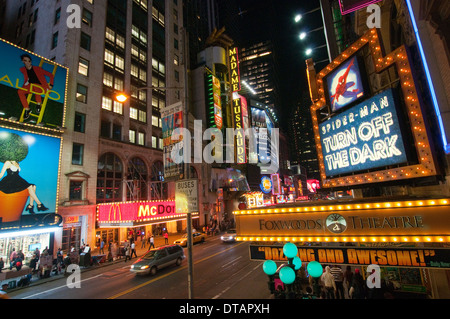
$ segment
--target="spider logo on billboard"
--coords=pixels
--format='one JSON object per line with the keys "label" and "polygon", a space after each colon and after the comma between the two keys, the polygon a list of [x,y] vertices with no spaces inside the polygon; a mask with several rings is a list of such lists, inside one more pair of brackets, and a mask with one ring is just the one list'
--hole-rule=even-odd
{"label": "spider logo on billboard", "polygon": [[[409,53],[404,44],[387,55],[383,52],[377,29],[371,29],[320,72],[316,75],[308,67],[311,95],[314,103],[311,107],[311,112],[322,183],[322,187],[327,188],[426,177],[438,174],[428,135],[429,129],[425,124],[424,114],[411,69]],[[370,52],[377,75],[391,67],[395,67],[399,76],[400,87],[385,90],[374,96],[368,96],[367,81],[368,76],[364,72],[364,61],[358,58],[366,47]],[[320,121],[319,114],[328,107],[331,116]]]}

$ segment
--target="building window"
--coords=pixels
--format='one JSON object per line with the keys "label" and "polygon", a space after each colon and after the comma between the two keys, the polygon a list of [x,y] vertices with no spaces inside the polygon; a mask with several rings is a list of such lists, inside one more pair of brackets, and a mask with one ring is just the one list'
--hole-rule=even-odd
{"label": "building window", "polygon": [[110,138],[111,134],[111,126],[110,122],[105,121],[101,121],[100,136],[106,138]]}
{"label": "building window", "polygon": [[130,107],[130,118],[136,120],[138,119],[138,110],[135,108],[134,107]]}
{"label": "building window", "polygon": [[152,137],[152,148],[157,148],[157,137],[153,136]]}
{"label": "building window", "polygon": [[156,127],[158,127],[158,122],[159,124],[158,117],[153,115],[152,115],[152,125]]}
{"label": "building window", "polygon": [[83,32],[81,32],[81,35],[80,46],[84,49],[88,51],[90,51],[91,47],[91,37],[85,33]]}
{"label": "building window", "polygon": [[56,48],[56,47],[58,43],[58,32],[57,32],[53,34],[52,39],[52,47],[51,47],[52,49]]}
{"label": "building window", "polygon": [[70,181],[69,200],[82,200],[82,193],[83,185],[83,181]]}
{"label": "building window", "polygon": [[129,142],[133,144],[137,143],[136,142],[136,132],[135,130],[131,130],[130,128],[129,133]]}
{"label": "building window", "polygon": [[147,123],[147,112],[145,111],[139,110],[138,113],[138,119],[140,122]]}
{"label": "building window", "polygon": [[89,11],[85,9],[83,9],[82,18],[82,22],[89,26],[90,28],[92,25],[92,13]]}
{"label": "building window", "polygon": [[112,99],[104,96],[102,98],[102,109],[109,110],[107,111],[112,111]]}
{"label": "building window", "polygon": [[174,71],[174,76],[176,81],[179,82],[179,72],[175,70]]}
{"label": "building window", "polygon": [[119,157],[112,153],[106,153],[100,157],[98,162],[97,179],[97,203],[113,202],[117,202],[122,201],[122,187],[123,165]]}
{"label": "building window", "polygon": [[112,139],[120,141],[121,139],[122,141],[122,126],[118,124],[113,124]]}
{"label": "building window", "polygon": [[85,59],[80,57],[79,60],[78,69],[78,73],[84,75],[84,76],[88,76],[89,66],[89,61]]}
{"label": "building window", "polygon": [[87,103],[87,87],[83,85],[79,84],[77,84],[77,88],[76,99],[78,102]]}
{"label": "building window", "polygon": [[73,143],[72,160],[72,164],[75,165],[83,165],[83,161],[84,145],[82,144]]}
{"label": "building window", "polygon": [[113,87],[113,83],[114,79],[113,75],[110,74],[105,72],[103,76],[103,83],[104,85],[109,87]]}
{"label": "building window", "polygon": [[114,101],[113,104],[113,112],[119,114],[123,115],[123,104],[117,101]]}
{"label": "building window", "polygon": [[138,144],[144,146],[145,144],[145,133],[143,133],[139,132],[138,135]]}
{"label": "building window", "polygon": [[78,132],[85,133],[86,115],[81,113],[76,112],[75,114],[74,127],[74,131]]}

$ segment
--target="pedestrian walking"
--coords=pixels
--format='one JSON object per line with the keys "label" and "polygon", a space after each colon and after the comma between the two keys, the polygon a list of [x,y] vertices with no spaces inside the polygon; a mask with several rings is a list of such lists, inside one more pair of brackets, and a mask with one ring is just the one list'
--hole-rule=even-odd
{"label": "pedestrian walking", "polygon": [[353,272],[351,270],[351,266],[347,266],[346,269],[346,271],[344,273],[344,283],[348,297],[349,299],[349,292],[351,285],[353,276]]}
{"label": "pedestrian walking", "polygon": [[135,247],[135,243],[134,240],[131,244],[131,253],[130,260],[133,256],[133,253],[137,259],[137,256]]}
{"label": "pedestrian walking", "polygon": [[9,257],[10,262],[10,266],[9,268],[11,271],[14,265],[14,262],[17,257],[17,252],[16,254],[15,248],[12,248],[12,251]]}
{"label": "pedestrian walking", "polygon": [[365,282],[360,273],[359,274],[359,269],[356,269],[352,279],[351,287],[350,288],[349,295],[351,299],[365,299]]}
{"label": "pedestrian walking", "polygon": [[128,245],[126,245],[125,250],[125,261],[123,262],[127,262],[128,259],[132,260],[131,259],[131,247]]}
{"label": "pedestrian walking", "polygon": [[103,254],[104,254],[104,249],[105,243],[103,239],[102,238],[100,245],[100,253]]}
{"label": "pedestrian walking", "polygon": [[152,247],[155,248],[154,240],[154,236],[152,234],[149,239],[150,241],[150,248],[149,246],[150,250]]}
{"label": "pedestrian walking", "polygon": [[4,262],[2,257],[0,257],[0,272],[1,274],[3,267],[4,269]]}
{"label": "pedestrian walking", "polygon": [[342,270],[338,265],[334,265],[331,269],[330,271],[334,278],[336,289],[336,299],[345,299],[344,292],[343,284],[344,274]]}
{"label": "pedestrian walking", "polygon": [[164,234],[165,241],[165,245],[166,244],[170,243],[168,241],[168,234],[167,230]]}
{"label": "pedestrian walking", "polygon": [[147,239],[146,241],[145,236],[142,236],[141,241],[141,248],[145,248],[146,246]]}
{"label": "pedestrian walking", "polygon": [[325,289],[327,299],[335,299],[335,295],[336,287],[333,275],[331,274],[330,267],[326,265],[324,274],[321,276],[321,280],[323,281]]}

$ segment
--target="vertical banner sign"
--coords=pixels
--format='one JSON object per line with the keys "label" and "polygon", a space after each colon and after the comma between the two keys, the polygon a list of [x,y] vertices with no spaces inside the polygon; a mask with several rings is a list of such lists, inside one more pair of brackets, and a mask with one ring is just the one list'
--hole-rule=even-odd
{"label": "vertical banner sign", "polygon": [[220,82],[220,81],[217,77],[213,76],[212,77],[212,85],[213,95],[214,115],[214,121],[216,126],[219,130],[222,129],[222,121],[223,123],[222,116],[221,93]]}
{"label": "vertical banner sign", "polygon": [[174,149],[181,149],[183,141],[181,135],[179,139],[175,140],[172,139],[172,134],[175,129],[183,127],[183,106],[181,102],[179,102],[166,107],[161,110],[162,126],[164,165],[164,177],[167,181],[168,178],[177,178],[182,174],[184,166],[182,162],[178,164],[174,162],[171,155]]}
{"label": "vertical banner sign", "polygon": [[232,92],[237,92],[241,90],[240,79],[239,65],[238,58],[238,50],[235,46],[234,48],[230,49],[229,50],[230,72],[231,70],[231,82]]}
{"label": "vertical banner sign", "polygon": [[279,174],[272,174],[271,177],[273,187],[272,188],[272,194],[275,195],[280,195],[281,193],[281,185],[280,181]]}
{"label": "vertical banner sign", "polygon": [[242,114],[241,99],[239,98],[233,100],[233,114],[235,133],[235,156],[237,164],[243,164],[247,162],[246,155],[245,136],[242,124],[243,123],[242,118]]}
{"label": "vertical banner sign", "polygon": [[199,211],[198,202],[198,179],[190,179],[188,180],[184,180],[176,182],[175,189],[175,204],[177,213],[190,213]]}

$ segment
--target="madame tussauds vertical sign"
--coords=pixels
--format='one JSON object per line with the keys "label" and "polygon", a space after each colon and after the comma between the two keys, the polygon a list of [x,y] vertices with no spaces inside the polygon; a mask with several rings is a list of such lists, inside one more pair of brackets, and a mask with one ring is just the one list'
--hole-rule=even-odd
{"label": "madame tussauds vertical sign", "polygon": [[239,64],[238,59],[238,51],[237,47],[233,47],[235,48],[229,49],[229,58],[230,66],[231,80],[232,92],[237,92],[241,90],[240,82]]}
{"label": "madame tussauds vertical sign", "polygon": [[391,165],[399,164],[407,161],[406,154],[401,132],[392,90],[387,90],[335,116],[319,125],[320,136],[326,175],[333,176]]}

